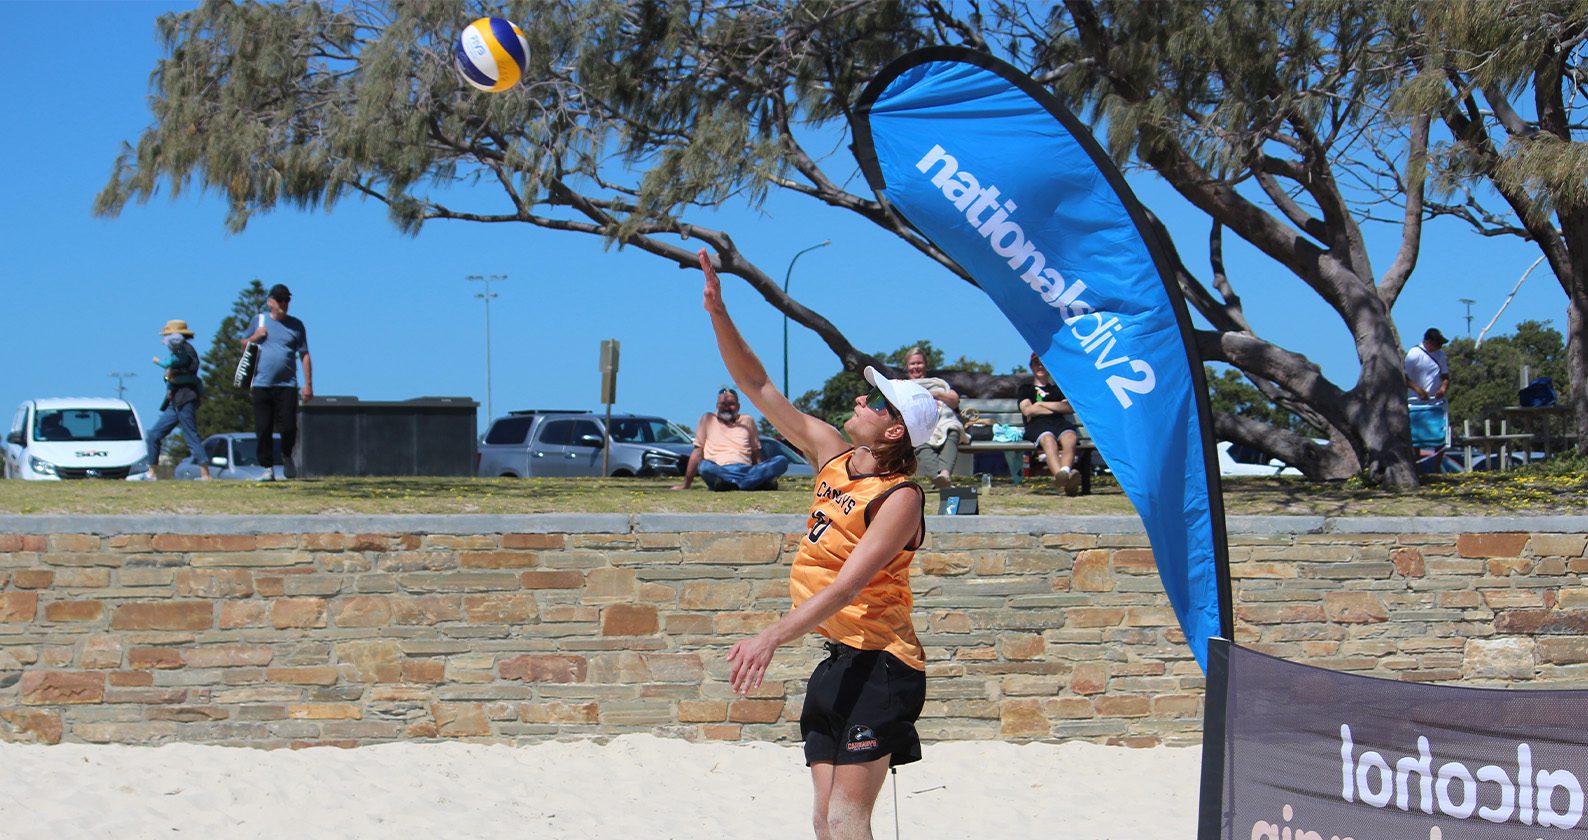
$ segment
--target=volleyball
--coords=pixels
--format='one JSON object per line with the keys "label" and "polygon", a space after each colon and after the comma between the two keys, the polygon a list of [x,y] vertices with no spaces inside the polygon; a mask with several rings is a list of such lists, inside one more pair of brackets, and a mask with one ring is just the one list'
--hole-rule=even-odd
{"label": "volleyball", "polygon": [[527,66],[528,44],[522,31],[514,24],[504,19],[489,17],[476,20],[460,33],[455,46],[455,62],[461,75],[469,84],[482,91],[499,92],[510,89],[520,81]]}

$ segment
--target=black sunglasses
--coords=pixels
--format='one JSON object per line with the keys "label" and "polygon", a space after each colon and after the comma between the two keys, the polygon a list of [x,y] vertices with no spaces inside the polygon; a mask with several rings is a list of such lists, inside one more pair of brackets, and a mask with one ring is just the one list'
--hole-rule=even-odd
{"label": "black sunglasses", "polygon": [[902,419],[902,416],[897,409],[886,397],[880,390],[872,389],[867,396],[867,406],[874,410],[885,410],[892,416],[897,419]]}

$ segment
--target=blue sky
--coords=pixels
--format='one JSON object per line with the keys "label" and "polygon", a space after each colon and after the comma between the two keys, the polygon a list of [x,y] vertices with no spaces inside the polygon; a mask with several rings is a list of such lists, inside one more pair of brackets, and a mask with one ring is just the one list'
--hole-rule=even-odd
{"label": "blue sky", "polygon": [[[623,342],[616,410],[660,414],[692,425],[727,379],[700,304],[700,278],[640,252],[604,250],[596,238],[518,226],[431,222],[416,239],[398,234],[379,204],[346,200],[330,213],[285,210],[255,218],[241,235],[225,232],[223,202],[189,191],[173,201],[168,191],[111,219],[95,218],[90,209],[121,147],[150,123],[148,77],[161,53],[153,26],[159,14],[195,4],[159,2],[13,2],[0,2],[0,29],[13,35],[0,63],[5,78],[0,267],[7,317],[0,409],[8,413],[25,398],[72,395],[115,396],[115,371],[134,371],[125,395],[150,420],[163,394],[153,356],[159,328],[170,318],[187,319],[203,349],[249,279],[287,283],[294,291],[293,311],[309,326],[317,392],[385,401],[432,395],[467,395],[486,403],[483,308],[469,274],[507,274],[492,305],[492,395],[495,412],[532,407],[599,408],[598,350],[603,338]],[[775,196],[759,213],[740,206],[698,221],[729,230],[751,258],[779,279],[795,252],[828,238],[833,243],[799,258],[790,291],[868,351],[886,351],[925,337],[949,354],[990,361],[1000,372],[1025,363],[1029,351],[987,297],[860,219],[794,196]],[[1474,298],[1472,333],[1480,331],[1538,252],[1522,243],[1480,237],[1450,222],[1429,227],[1419,268],[1394,312],[1407,342],[1434,324],[1453,337],[1467,333],[1462,298]],[[1237,243],[1229,243],[1230,272],[1257,332],[1314,359],[1333,380],[1349,388],[1357,367],[1350,336],[1340,322],[1300,281]],[[725,292],[730,310],[776,380],[781,379],[783,316],[742,283],[727,277]],[[1191,269],[1204,271],[1207,222],[1149,175],[1134,175],[1131,182],[1143,201],[1164,217]],[[1493,332],[1501,335],[1526,318],[1564,323],[1565,294],[1543,266],[1529,279]],[[790,391],[817,388],[838,362],[817,337],[795,324],[790,327]],[[1387,266],[1398,238],[1394,230],[1378,227],[1372,245],[1376,269]],[[70,46],[48,34],[70,31]]]}

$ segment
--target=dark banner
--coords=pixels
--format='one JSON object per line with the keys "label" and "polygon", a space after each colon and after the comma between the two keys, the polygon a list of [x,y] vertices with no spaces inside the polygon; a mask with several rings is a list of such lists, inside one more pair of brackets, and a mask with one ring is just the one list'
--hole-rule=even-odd
{"label": "dark banner", "polygon": [[[1227,660],[1215,653],[1209,682],[1218,682],[1227,663],[1220,705],[1218,687],[1210,687],[1206,749],[1213,750],[1222,739],[1222,825],[1215,830],[1205,811],[1201,840],[1535,840],[1588,837],[1584,816],[1584,781],[1588,779],[1588,691],[1524,691],[1421,684],[1371,678],[1308,667],[1230,645]],[[1204,788],[1204,807],[1212,804]]]}

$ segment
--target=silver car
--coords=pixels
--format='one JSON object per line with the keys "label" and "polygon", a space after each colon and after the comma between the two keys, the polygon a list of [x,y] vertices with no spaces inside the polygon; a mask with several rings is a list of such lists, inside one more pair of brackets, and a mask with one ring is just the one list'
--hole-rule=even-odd
{"label": "silver car", "polygon": [[692,434],[662,417],[627,414],[611,416],[611,446],[607,447],[606,417],[589,412],[535,410],[514,412],[494,420],[478,448],[478,477],[612,476],[681,476],[692,446]]}
{"label": "silver car", "polygon": [[[265,468],[257,463],[257,436],[253,433],[224,433],[210,436],[203,441],[203,447],[214,479],[257,480],[264,474]],[[189,459],[185,459],[174,468],[173,478],[185,480],[199,479],[199,467]],[[274,436],[273,472],[278,480],[285,477],[279,434]]]}
{"label": "silver car", "polygon": [[778,439],[762,435],[759,439],[763,458],[769,458],[778,455],[784,455],[789,461],[789,466],[784,475],[791,477],[814,477],[814,469],[792,445]]}

